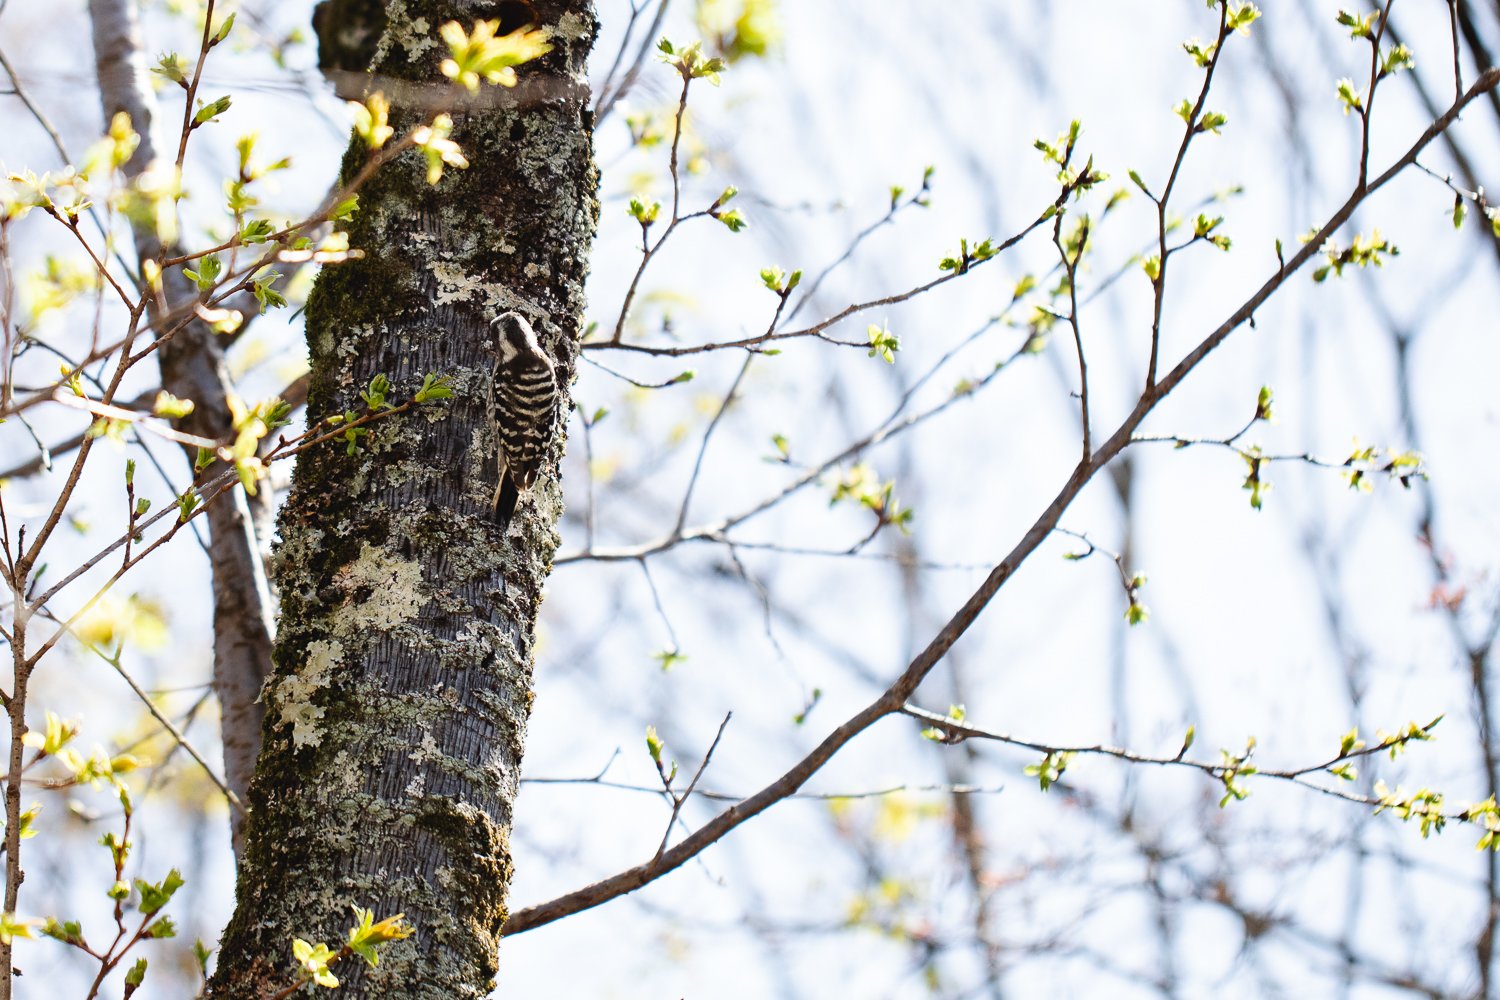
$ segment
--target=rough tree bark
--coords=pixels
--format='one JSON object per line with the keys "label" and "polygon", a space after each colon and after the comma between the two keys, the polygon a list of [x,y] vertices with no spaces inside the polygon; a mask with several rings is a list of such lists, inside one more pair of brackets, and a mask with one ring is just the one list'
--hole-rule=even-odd
{"label": "rough tree bark", "polygon": [[[362,191],[349,234],[365,257],[324,270],[309,302],[306,325],[311,357],[310,420],[365,406],[359,394],[377,374],[392,379],[392,401],[408,400],[429,372],[451,377],[457,396],[373,423],[355,456],[335,441],[302,454],[282,514],[273,572],[283,601],[262,751],[254,783],[236,906],[209,991],[212,998],[262,998],[291,982],[291,938],[341,944],[355,905],[406,917],[418,933],[389,947],[373,971],[356,961],[338,965],[342,995],[442,999],[485,996],[493,986],[511,868],[508,839],[530,704],[533,629],[562,511],[556,469],[562,441],[505,532],[489,516],[497,448],[484,409],[490,362],[482,343],[489,317],[512,308],[531,318],[566,387],[574,372],[584,301],[583,284],[598,211],[585,69],[597,26],[592,0],[492,4],[391,0],[371,69],[391,103],[397,135],[457,104],[454,136],[473,165],[428,186],[424,160],[410,151],[381,169]],[[440,24],[500,17],[502,31],[530,21],[548,31],[552,52],[520,69],[521,86],[464,99],[440,76]],[[346,178],[364,161],[363,144],[356,139],[344,160]]]}
{"label": "rough tree bark", "polygon": [[[264,715],[258,696],[270,668],[273,634],[272,601],[246,495],[237,489],[212,504],[207,511],[214,593],[214,687],[220,706],[226,784],[243,803],[254,768]],[[97,73],[106,124],[117,112],[127,112],[142,141],[124,170],[130,178],[140,174],[158,155],[151,135],[157,107],[149,80],[136,0],[89,0]],[[209,439],[227,440],[233,436],[228,398],[233,390],[214,331],[205,323],[193,320],[157,351],[163,387],[177,397],[195,401],[195,412],[175,422],[180,429]],[[175,267],[163,274],[165,312],[176,313],[198,297],[197,288]],[[133,230],[137,252],[142,260],[158,258],[163,248],[154,230],[143,224]],[[235,854],[241,855],[243,844],[243,809],[232,809],[231,826]],[[150,316],[158,318],[163,310],[153,307]]]}

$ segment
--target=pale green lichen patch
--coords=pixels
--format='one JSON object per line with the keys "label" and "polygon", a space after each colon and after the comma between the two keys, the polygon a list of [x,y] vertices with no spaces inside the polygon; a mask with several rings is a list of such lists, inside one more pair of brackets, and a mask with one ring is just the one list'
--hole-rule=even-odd
{"label": "pale green lichen patch", "polygon": [[385,486],[399,486],[411,482],[426,482],[434,480],[438,474],[427,460],[410,458],[389,463],[383,468]]}
{"label": "pale green lichen patch", "polygon": [[579,16],[573,12],[563,13],[554,26],[547,26],[546,30],[551,37],[559,37],[570,42],[574,42],[591,37],[593,26],[591,19]]}
{"label": "pale green lichen patch", "polygon": [[402,559],[366,542],[361,544],[360,555],[335,576],[335,585],[346,597],[329,617],[329,627],[336,638],[309,642],[301,667],[280,677],[271,690],[271,705],[278,727],[291,727],[291,738],[294,749],[321,745],[325,708],[314,703],[320,691],[330,686],[335,668],[347,653],[346,642],[360,640],[395,629],[415,618],[426,599],[420,566],[414,561]]}
{"label": "pale green lichen patch", "polygon": [[343,646],[340,642],[319,640],[308,644],[305,661],[300,671],[285,676],[275,685],[272,695],[272,704],[276,711],[277,726],[292,726],[291,740],[295,748],[318,745],[321,741],[318,726],[325,713],[324,709],[311,703],[314,695],[329,684],[333,670],[343,655]]}
{"label": "pale green lichen patch", "polygon": [[335,575],[335,586],[349,595],[365,594],[364,600],[348,601],[330,616],[334,634],[344,636],[367,634],[369,630],[387,632],[415,618],[424,602],[421,567],[417,562],[395,556],[384,549],[362,542],[359,557]]}
{"label": "pale green lichen patch", "polygon": [[438,651],[445,667],[459,667],[476,666],[488,659],[488,651],[492,650],[509,663],[521,662],[522,658],[515,646],[509,632],[485,621],[472,620],[464,625],[453,642],[444,644],[446,648]]}
{"label": "pale green lichen patch", "polygon": [[427,265],[436,282],[436,303],[443,304],[458,302],[471,302],[497,314],[508,310],[518,310],[535,317],[543,312],[533,303],[518,295],[511,285],[475,278],[463,264],[440,259],[431,259]]}
{"label": "pale green lichen patch", "polygon": [[429,732],[424,732],[416,746],[411,748],[407,755],[415,763],[422,763],[443,761],[447,756],[439,747],[434,736]]}
{"label": "pale green lichen patch", "polygon": [[281,707],[278,717],[278,726],[292,726],[291,736],[293,747],[299,749],[309,746],[318,746],[322,741],[322,736],[318,727],[325,713],[324,709],[308,702],[312,690],[296,686],[296,678],[289,678],[278,685],[278,697]]}
{"label": "pale green lichen patch", "polygon": [[410,18],[405,0],[387,0],[387,29],[380,41],[373,62],[376,66],[384,61],[393,47],[404,51],[413,63],[425,52],[439,47],[439,41],[434,37],[431,24],[423,17]]}

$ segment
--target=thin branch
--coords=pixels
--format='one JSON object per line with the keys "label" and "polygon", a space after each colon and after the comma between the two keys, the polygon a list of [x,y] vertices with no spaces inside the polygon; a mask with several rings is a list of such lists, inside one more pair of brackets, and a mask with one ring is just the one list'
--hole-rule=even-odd
{"label": "thin branch", "polygon": [[[793,800],[832,802],[885,797],[905,793],[929,793],[947,796],[1000,794],[1006,790],[1005,786],[947,785],[918,785],[900,784],[877,789],[841,792],[797,792],[787,797]],[[522,777],[521,785],[585,785],[658,797],[663,793],[661,787],[606,780],[596,776],[575,778],[561,777]],[[710,801],[739,802],[746,796],[742,794],[697,788],[692,795]]]}
{"label": "thin branch", "polygon": [[674,119],[673,137],[670,149],[669,172],[672,184],[672,210],[668,225],[654,244],[649,243],[649,228],[651,223],[642,218],[640,222],[642,233],[642,257],[629,285],[621,305],[615,328],[609,343],[619,344],[642,278],[649,264],[675,230],[684,220],[680,215],[680,200],[681,188],[678,167],[678,154],[688,96],[692,79],[691,72],[685,69],[681,72],[682,85]]}
{"label": "thin branch", "polygon": [[1187,746],[1172,756],[1155,756],[1105,744],[1059,746],[1025,739],[975,726],[969,723],[908,704],[901,709],[901,713],[926,724],[938,733],[943,742],[954,743],[969,739],[998,742],[1048,755],[1068,754],[1106,756],[1130,763],[1185,768],[1199,771],[1217,779],[1242,774],[1287,781],[1353,802],[1374,807],[1382,805],[1380,799],[1306,782],[1306,777],[1315,774],[1333,774],[1337,767],[1427,738],[1438,721],[1419,728],[1420,736],[1408,733],[1385,737],[1375,743],[1343,751],[1317,763],[1296,768],[1272,769],[1246,767],[1250,754],[1218,762],[1200,761],[1185,757]]}
{"label": "thin branch", "polygon": [[693,494],[700,475],[707,450],[715,432],[725,414],[735,400],[738,390],[756,356],[753,352],[747,354],[739,370],[705,431],[697,453],[691,475],[684,494],[672,531],[673,537],[680,537],[687,519]]}
{"label": "thin branch", "polygon": [[1082,217],[1077,235],[1077,249],[1071,256],[1061,237],[1062,214],[1058,214],[1054,224],[1053,242],[1059,253],[1066,272],[1070,305],[1068,319],[1077,353],[1080,382],[1080,411],[1082,430],[1082,460],[1086,465],[1092,452],[1088,372],[1086,354],[1081,333],[1076,279],[1078,263],[1082,258],[1089,234],[1088,216]]}
{"label": "thin branch", "polygon": [[671,647],[669,653],[674,655],[680,652],[680,645],[670,619],[666,612],[661,596],[652,576],[647,560],[643,558],[637,561],[646,580],[656,611],[666,630]]}
{"label": "thin branch", "polygon": [[[607,117],[621,99],[632,89],[641,70],[649,57],[671,0],[661,0],[651,24],[643,35],[641,43],[629,68],[613,92],[607,95],[602,90],[595,114],[595,127]],[[612,68],[610,76],[614,76]]]}
{"label": "thin branch", "polygon": [[215,0],[206,0],[204,12],[204,24],[200,48],[191,80],[186,87],[183,118],[178,149],[175,160],[176,171],[180,175],[184,164],[188,140],[195,126],[194,119],[195,112],[193,105],[201,79],[202,72],[213,43]]}
{"label": "thin branch", "polygon": [[1194,136],[1199,132],[1199,124],[1223,47],[1229,35],[1227,3],[1221,3],[1219,28],[1205,71],[1202,87],[1196,101],[1187,117],[1185,130],[1165,186],[1159,197],[1146,192],[1157,207],[1158,251],[1158,272],[1152,277],[1153,293],[1153,314],[1151,340],[1146,382],[1147,392],[1155,386],[1159,359],[1161,323],[1165,296],[1167,271],[1171,252],[1166,244],[1168,227],[1167,206]]}
{"label": "thin branch", "polygon": [[655,857],[660,858],[670,842],[671,831],[677,821],[683,806],[696,788],[699,781],[706,770],[732,716],[732,713],[726,713],[709,748],[685,791],[680,794],[671,791],[669,781],[666,788],[672,800],[671,814]]}

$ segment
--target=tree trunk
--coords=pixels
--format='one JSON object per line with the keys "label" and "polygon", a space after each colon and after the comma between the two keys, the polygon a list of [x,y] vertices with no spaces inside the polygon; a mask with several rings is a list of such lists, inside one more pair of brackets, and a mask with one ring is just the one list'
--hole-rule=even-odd
{"label": "tree trunk", "polygon": [[[390,3],[386,29],[372,68],[388,98],[397,135],[456,104],[454,137],[472,164],[429,187],[422,156],[410,151],[379,170],[363,190],[348,233],[365,257],[324,269],[308,305],[306,325],[311,354],[310,420],[366,407],[359,394],[379,374],[391,378],[393,403],[409,400],[428,373],[450,376],[456,397],[373,422],[352,457],[340,440],[303,452],[283,511],[274,571],[283,607],[234,916],[226,932],[210,997],[261,998],[293,982],[292,937],[341,945],[355,904],[385,916],[403,912],[417,934],[387,946],[376,969],[354,959],[336,965],[342,996],[452,998],[485,996],[492,988],[512,866],[508,840],[530,705],[534,623],[558,538],[560,440],[505,531],[490,518],[497,444],[485,409],[491,360],[483,342],[489,319],[510,308],[527,315],[556,362],[566,416],[582,321],[586,264],[598,212],[585,70],[597,25],[591,0],[545,0],[477,9],[461,3]],[[521,85],[510,91],[490,87],[464,103],[437,70],[446,51],[435,35],[444,22],[498,14],[506,31],[518,12],[550,32],[551,53],[520,68]],[[367,151],[356,138],[344,160],[346,178],[362,165]]]}

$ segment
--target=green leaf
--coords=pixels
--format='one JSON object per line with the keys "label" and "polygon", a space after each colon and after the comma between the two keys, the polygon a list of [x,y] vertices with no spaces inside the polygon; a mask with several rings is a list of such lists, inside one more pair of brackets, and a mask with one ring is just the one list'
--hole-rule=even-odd
{"label": "green leaf", "polygon": [[1405,44],[1397,44],[1387,51],[1383,58],[1379,74],[1382,78],[1389,75],[1414,68],[1415,62],[1413,55]]}
{"label": "green leaf", "polygon": [[77,921],[60,922],[54,918],[48,917],[41,928],[41,933],[46,936],[70,945],[81,945],[86,943],[81,930],[81,924]]}
{"label": "green leaf", "polygon": [[1236,31],[1243,35],[1248,35],[1250,26],[1261,16],[1261,12],[1254,3],[1246,2],[1229,3],[1225,24],[1227,29]]}
{"label": "green leaf", "polygon": [[200,291],[208,291],[213,287],[222,272],[223,265],[221,259],[216,255],[209,255],[200,259],[196,270],[184,266],[183,274],[194,282]]}
{"label": "green leaf", "polygon": [[329,217],[331,221],[337,222],[350,220],[359,207],[359,195],[355,193],[338,203],[331,211]]}
{"label": "green leaf", "polygon": [[262,272],[255,277],[252,283],[252,291],[263,310],[287,306],[287,300],[282,294],[274,289],[274,283],[281,277],[280,273],[273,269]]}
{"label": "green leaf", "polygon": [[40,832],[35,825],[35,820],[41,809],[40,805],[34,805],[20,813],[18,825],[18,838],[23,840],[35,837]]}
{"label": "green leaf", "polygon": [[154,884],[137,879],[135,884],[140,896],[139,910],[144,915],[152,915],[165,906],[175,893],[185,883],[179,871],[173,867],[162,882]]}
{"label": "green leaf", "polygon": [[737,209],[732,209],[726,212],[718,213],[713,216],[732,232],[737,233],[745,229],[749,224]]}
{"label": "green leaf", "polygon": [[869,348],[867,356],[880,358],[889,364],[894,364],[896,354],[900,348],[900,339],[887,329],[877,324],[870,324],[867,329]]}
{"label": "green leaf", "polygon": [[197,127],[211,122],[230,108],[232,102],[230,96],[226,95],[206,104],[201,103],[192,120],[192,127]]}
{"label": "green leaf", "polygon": [[1263,478],[1262,471],[1267,460],[1258,446],[1253,446],[1240,454],[1249,468],[1242,485],[1244,489],[1250,491],[1250,503],[1253,510],[1262,510],[1264,496],[1271,488],[1271,483]]}
{"label": "green leaf", "polygon": [[0,942],[9,945],[17,938],[31,939],[33,936],[31,928],[36,921],[18,918],[13,912],[0,913]]}
{"label": "green leaf", "polygon": [[176,52],[159,54],[157,65],[150,71],[184,87],[187,87],[186,70]]}
{"label": "green leaf", "polygon": [[1047,753],[1039,764],[1027,765],[1023,770],[1024,774],[1037,778],[1040,788],[1044,792],[1048,791],[1052,785],[1058,781],[1070,764],[1074,756],[1072,752],[1052,751]]}
{"label": "green leaf", "polygon": [[153,411],[156,415],[166,417],[170,419],[179,419],[185,417],[193,412],[195,408],[194,402],[189,399],[181,399],[163,390],[158,392],[157,396],[153,404]]}
{"label": "green leaf", "polygon": [[1337,23],[1349,28],[1351,38],[1373,38],[1374,32],[1374,22],[1379,13],[1374,12],[1361,16],[1341,9],[1336,16]]}
{"label": "green leaf", "polygon": [[404,922],[404,914],[398,914],[375,921],[373,911],[353,906],[357,924],[348,931],[347,944],[350,950],[364,958],[371,967],[378,966],[377,946],[387,942],[406,938],[414,934],[414,928]]}
{"label": "green leaf", "polygon": [[1212,111],[1205,111],[1200,118],[1195,128],[1195,133],[1210,132],[1219,135],[1219,131],[1227,122],[1227,116],[1221,113]]}
{"label": "green leaf", "polygon": [[1181,44],[1183,50],[1192,57],[1199,68],[1206,68],[1213,60],[1218,48],[1217,44],[1203,45],[1196,37]]}
{"label": "green leaf", "polygon": [[424,378],[423,384],[414,396],[414,402],[419,404],[434,400],[452,398],[454,393],[448,377],[429,373]]}
{"label": "green leaf", "polygon": [[1346,116],[1353,112],[1363,112],[1364,108],[1362,99],[1352,79],[1345,77],[1336,82],[1336,91]]}
{"label": "green leaf", "polygon": [[662,206],[660,202],[653,201],[648,205],[638,198],[631,197],[628,207],[628,213],[644,227],[648,227],[654,223],[659,216]]}
{"label": "green leaf", "polygon": [[475,20],[472,32],[466,32],[458,22],[450,21],[440,26],[439,33],[449,50],[450,57],[440,63],[441,72],[471,93],[477,93],[481,82],[508,87],[515,87],[519,80],[513,67],[540,57],[551,50],[544,31],[522,29],[498,36],[499,20]]}
{"label": "green leaf", "polygon": [[363,105],[352,104],[355,118],[354,127],[355,134],[362,138],[370,149],[379,149],[394,134],[394,130],[388,123],[389,105],[383,93],[377,91],[369,97]]}
{"label": "green leaf", "polygon": [[654,654],[652,658],[658,661],[659,669],[664,672],[669,671],[675,666],[688,660],[687,655],[676,649],[664,649]]}
{"label": "green leaf", "polygon": [[1359,739],[1357,727],[1347,732],[1341,739],[1340,744],[1339,756],[1344,757],[1366,746],[1365,742]]}
{"label": "green leaf", "polygon": [[442,177],[445,165],[464,170],[470,164],[458,144],[450,138],[453,127],[452,117],[445,113],[435,115],[431,124],[420,126],[411,132],[410,140],[422,153],[427,163],[427,184],[436,185]]}
{"label": "green leaf", "polygon": [[263,243],[269,239],[275,228],[271,221],[262,219],[250,222],[244,226],[239,235],[240,242],[247,245]]}
{"label": "green leaf", "polygon": [[294,958],[312,982],[329,989],[337,988],[339,981],[328,968],[328,963],[335,958],[335,952],[322,942],[314,945],[300,938],[294,938],[292,944]]}
{"label": "green leaf", "polygon": [[393,407],[387,401],[387,396],[391,389],[391,384],[388,378],[383,374],[378,374],[372,378],[367,389],[359,393],[370,411],[375,411]]}
{"label": "green leaf", "polygon": [[1273,406],[1273,390],[1268,386],[1262,386],[1259,391],[1254,419],[1259,421],[1274,422]]}
{"label": "green leaf", "polygon": [[171,918],[167,916],[160,916],[146,930],[144,936],[153,939],[165,939],[175,937],[178,932]]}

